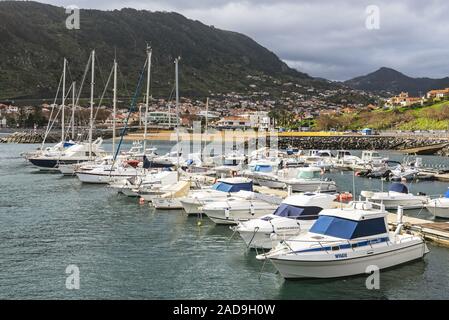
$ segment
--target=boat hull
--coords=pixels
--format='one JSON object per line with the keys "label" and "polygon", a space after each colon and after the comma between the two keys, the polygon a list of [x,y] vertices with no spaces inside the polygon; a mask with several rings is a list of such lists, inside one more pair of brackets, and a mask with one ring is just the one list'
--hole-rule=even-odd
{"label": "boat hull", "polygon": [[179,200],[179,199],[172,198],[174,199],[162,198],[152,198],[152,203],[155,208],[159,210],[180,210],[184,208]]}
{"label": "boat hull", "polygon": [[431,201],[426,205],[426,209],[436,217],[442,218],[449,219],[449,201],[445,200],[435,199]]}
{"label": "boat hull", "polygon": [[282,259],[272,258],[270,259],[282,276],[287,279],[300,278],[335,278],[363,274],[367,273],[368,266],[375,266],[379,269],[384,269],[399,265],[416,260],[421,259],[428,250],[424,242],[405,246],[396,250],[392,250],[377,254],[369,255],[365,255],[356,258],[339,260],[317,261],[301,261],[290,259]]}
{"label": "boat hull", "polygon": [[270,214],[276,209],[276,205],[272,207],[256,208],[255,207],[253,215],[248,208],[237,209],[233,209],[229,210],[229,214],[226,213],[226,210],[222,209],[204,209],[204,214],[206,214],[215,224],[232,225],[236,224],[240,221],[244,221],[259,218],[264,215]]}

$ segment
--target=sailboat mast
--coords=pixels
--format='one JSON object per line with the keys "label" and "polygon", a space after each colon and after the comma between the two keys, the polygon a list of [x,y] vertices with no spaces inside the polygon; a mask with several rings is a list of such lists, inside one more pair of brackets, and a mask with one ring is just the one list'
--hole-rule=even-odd
{"label": "sailboat mast", "polygon": [[179,92],[179,84],[178,69],[178,65],[180,58],[181,57],[179,57],[175,59],[175,77],[176,97],[176,116],[177,124],[176,128],[177,148],[177,165],[179,169],[180,163],[179,155],[180,151],[179,140]]}
{"label": "sailboat mast", "polygon": [[93,124],[93,117],[94,97],[94,79],[95,73],[94,75],[95,59],[95,50],[92,51],[91,72],[91,87],[90,108],[90,115],[89,142],[89,157],[91,160],[92,156],[92,144]]}
{"label": "sailboat mast", "polygon": [[76,94],[76,84],[75,80],[72,84],[72,121],[71,125],[72,133],[71,131],[72,139],[73,141],[75,138],[75,112]]}
{"label": "sailboat mast", "polygon": [[112,147],[113,153],[115,153],[116,135],[116,117],[117,97],[117,63],[115,59],[114,60],[114,75],[113,102],[113,111],[112,115],[113,119],[113,128],[112,126],[113,131],[112,136]]}
{"label": "sailboat mast", "polygon": [[149,102],[150,87],[151,73],[151,67],[152,49],[151,47],[147,45],[147,59],[148,63],[147,70],[147,76],[146,97],[145,113],[144,120],[145,120],[144,127],[144,137],[143,150],[144,154],[146,153],[147,137],[148,116]]}
{"label": "sailboat mast", "polygon": [[61,109],[62,107],[61,118],[61,141],[63,141],[64,143],[65,137],[65,96],[66,86],[65,88],[66,82],[66,69],[67,61],[65,57],[64,59],[63,72],[63,76],[62,95],[62,102]]}

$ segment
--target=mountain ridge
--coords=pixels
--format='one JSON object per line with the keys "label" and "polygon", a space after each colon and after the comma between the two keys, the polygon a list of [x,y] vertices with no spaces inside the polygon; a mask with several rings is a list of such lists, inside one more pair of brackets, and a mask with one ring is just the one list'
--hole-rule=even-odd
{"label": "mountain ridge", "polygon": [[[0,98],[15,98],[52,96],[56,91],[62,68],[62,57],[68,57],[73,78],[81,77],[91,49],[95,48],[103,69],[105,79],[115,53],[124,79],[132,91],[145,58],[145,46],[147,42],[153,47],[152,82],[153,93],[157,96],[167,97],[172,90],[174,79],[173,59],[179,55],[182,57],[180,68],[180,84],[183,94],[193,96],[207,95],[212,92],[238,92],[247,90],[251,80],[246,79],[247,75],[271,77],[285,81],[292,81],[326,87],[334,86],[291,68],[271,51],[265,48],[247,36],[236,32],[223,30],[208,26],[197,20],[190,20],[178,13],[154,12],[129,8],[107,11],[80,9],[80,30],[69,30],[65,28],[65,21],[68,16],[64,8],[30,1],[26,2],[0,1],[0,41],[3,45],[0,55]],[[274,90],[269,80],[260,90]]]}
{"label": "mountain ridge", "polygon": [[386,67],[382,67],[371,73],[348,80],[343,82],[343,84],[355,89],[368,91],[380,94],[397,94],[403,91],[407,92],[411,95],[417,96],[418,95],[423,95],[428,91],[434,89],[441,89],[449,87],[449,77],[438,79],[434,79],[426,77],[422,77],[414,78],[406,75],[394,69]]}

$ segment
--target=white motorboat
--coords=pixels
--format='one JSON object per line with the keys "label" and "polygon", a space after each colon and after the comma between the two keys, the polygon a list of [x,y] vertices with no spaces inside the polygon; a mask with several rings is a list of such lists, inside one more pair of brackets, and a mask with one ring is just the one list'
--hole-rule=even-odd
{"label": "white motorboat", "polygon": [[177,172],[173,171],[157,171],[157,169],[152,169],[151,171],[147,172],[142,176],[134,176],[130,178],[112,180],[109,184],[109,187],[129,197],[139,197],[139,190],[155,185],[161,186],[171,185],[177,182],[178,176]]}
{"label": "white motorboat", "polygon": [[373,204],[368,202],[354,202],[350,208],[326,209],[320,212],[319,217],[307,233],[286,240],[268,253],[256,256],[260,260],[269,259],[284,278],[329,278],[349,276],[368,273],[373,267],[383,269],[399,265],[422,258],[429,251],[422,237],[406,234],[400,234],[402,227],[402,217],[395,232],[389,232],[386,212],[382,205]]}
{"label": "white motorboat", "polygon": [[278,197],[246,191],[241,191],[237,194],[224,200],[211,202],[203,206],[202,210],[215,224],[236,224],[240,221],[244,221],[258,218],[264,215],[272,213],[279,205],[281,203],[282,199]]}
{"label": "white motorboat", "polygon": [[335,182],[327,179],[322,179],[323,170],[319,168],[315,167],[307,167],[303,168],[298,168],[297,176],[293,178],[286,179],[282,179],[286,186],[291,186],[293,192],[313,192],[317,191],[324,192],[336,192],[337,188]]}
{"label": "white motorboat", "polygon": [[190,181],[179,181],[172,185],[166,186],[161,188],[160,191],[163,192],[161,195],[157,196],[152,199],[152,205],[157,209],[161,210],[165,210],[182,209],[183,207],[180,201],[180,197],[185,197],[189,193],[190,187]]}
{"label": "white motorboat", "polygon": [[380,192],[362,191],[361,196],[372,202],[384,205],[386,209],[395,209],[399,206],[401,206],[405,209],[419,209],[424,207],[429,201],[429,197],[422,195],[415,195],[408,192],[408,188],[404,184],[395,182],[391,185],[388,192]]}
{"label": "white motorboat", "polygon": [[248,247],[260,249],[271,249],[276,246],[279,242],[308,231],[318,217],[318,213],[324,209],[329,209],[335,207],[335,195],[315,193],[304,193],[302,194],[297,194],[287,197],[273,213],[259,218],[239,223],[236,227],[231,227],[234,231],[238,232]]}
{"label": "white motorboat", "polygon": [[226,178],[217,180],[215,184],[210,187],[199,190],[191,191],[188,196],[180,199],[180,201],[185,211],[189,215],[200,214],[204,205],[211,202],[228,198],[241,191],[253,191],[253,183],[250,179],[238,177]]}
{"label": "white motorboat", "polygon": [[425,206],[428,211],[432,213],[435,217],[444,218],[448,219],[449,217],[449,192],[448,190],[444,196],[445,197],[441,197],[430,200]]}

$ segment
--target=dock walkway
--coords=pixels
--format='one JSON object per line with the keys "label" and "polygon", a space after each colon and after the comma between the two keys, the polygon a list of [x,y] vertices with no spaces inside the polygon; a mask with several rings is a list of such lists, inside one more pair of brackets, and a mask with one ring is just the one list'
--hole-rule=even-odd
{"label": "dock walkway", "polygon": [[[403,215],[404,230],[412,232],[416,234],[422,235],[426,240],[431,241],[444,246],[449,246],[449,222],[436,222],[428,220],[418,218],[410,217]],[[397,215],[393,213],[389,213],[387,217],[389,225],[393,227],[397,227]]]}

